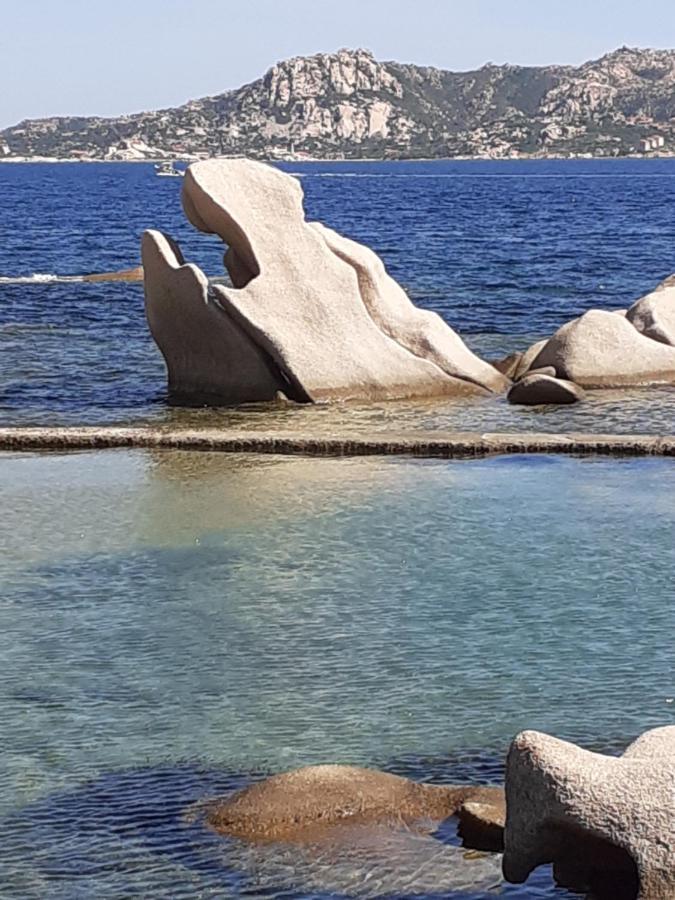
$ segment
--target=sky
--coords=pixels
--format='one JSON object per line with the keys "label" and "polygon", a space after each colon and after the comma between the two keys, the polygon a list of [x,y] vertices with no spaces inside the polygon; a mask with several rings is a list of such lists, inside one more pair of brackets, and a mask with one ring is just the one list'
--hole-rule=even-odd
{"label": "sky", "polygon": [[234,0],[0,0],[0,129],[24,119],[56,115],[114,115],[177,105],[188,100],[224,91],[259,78],[273,63],[291,56],[331,51],[343,47],[366,47],[377,57],[459,70],[477,68],[487,62],[532,65],[582,62],[621,46],[675,47],[675,0],[501,0]]}

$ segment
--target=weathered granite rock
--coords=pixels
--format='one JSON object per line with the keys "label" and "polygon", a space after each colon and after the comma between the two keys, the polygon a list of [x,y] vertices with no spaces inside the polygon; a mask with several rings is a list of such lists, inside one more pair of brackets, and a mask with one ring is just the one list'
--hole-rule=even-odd
{"label": "weathered granite rock", "polygon": [[557,378],[549,374],[550,368],[548,367],[526,375],[521,379],[512,385],[507,395],[508,402],[513,404],[526,405],[561,404],[571,404],[583,399],[583,391],[575,384],[569,381]]}
{"label": "weathered granite rock", "polygon": [[513,380],[518,380],[524,376],[533,366],[535,360],[548,342],[548,339],[542,339],[531,346],[523,352],[513,374],[511,376]]}
{"label": "weathered granite rock", "polygon": [[514,739],[507,758],[506,781],[507,810],[503,870],[507,881],[522,883],[537,866],[553,862],[557,879],[582,891],[618,875],[617,884],[636,882],[641,900],[671,900],[675,895],[675,725],[645,732],[619,759],[592,752],[539,732],[524,731]]}
{"label": "weathered granite rock", "polygon": [[640,333],[627,318],[605,311],[591,310],[580,317],[562,326],[546,343],[532,362],[530,368],[554,366],[559,376],[584,387],[612,387],[675,382],[675,348],[651,339]]}
{"label": "weathered granite rock", "polygon": [[675,347],[675,275],[672,275],[657,286],[655,290],[635,302],[626,312],[626,317],[637,330],[646,336],[654,340]]}
{"label": "weathered granite rock", "polygon": [[428,829],[459,810],[470,799],[497,809],[503,802],[503,789],[494,787],[440,786],[416,783],[404,778],[374,770],[342,765],[321,765],[308,767],[271,777],[210,806],[206,815],[207,822],[218,832],[248,840],[291,840],[307,842],[326,837],[327,829],[345,824],[412,825],[417,823]]}
{"label": "weathered granite rock", "polygon": [[518,369],[524,354],[520,351],[516,351],[500,359],[495,360],[491,360],[491,365],[499,372],[511,380]]}
{"label": "weathered granite rock", "polygon": [[[183,183],[183,206],[190,221],[201,231],[218,234],[229,247],[224,260],[234,287],[210,283],[196,267],[185,265],[174,247],[172,255],[153,232],[144,241],[146,301],[151,328],[168,365],[170,386],[179,393],[190,394],[196,385],[205,393],[231,403],[266,398],[271,381],[290,398],[307,401],[358,399],[375,400],[484,392],[504,387],[505,380],[470,351],[448,326],[434,316],[417,312],[371,251],[305,220],[299,181],[269,166],[245,160],[209,160],[190,166]],[[249,393],[246,378],[229,379],[240,358],[234,327],[244,340],[243,357],[249,361],[257,353],[257,389]],[[186,354],[182,302],[190,309],[190,350]],[[197,357],[201,328],[207,349],[203,363]],[[261,378],[263,361],[273,375]],[[207,310],[193,311],[198,297]],[[217,350],[222,330],[227,335],[221,350]],[[218,357],[229,371],[218,372]],[[181,302],[186,283],[189,292]]]}
{"label": "weathered granite rock", "polygon": [[208,280],[198,267],[185,264],[179,248],[170,238],[156,231],[148,231],[143,235],[142,250],[146,279],[146,315],[151,332],[166,359],[170,392],[177,398],[205,402],[238,403],[244,398],[252,402],[276,400],[279,391],[292,396],[292,389],[268,355],[248,335],[236,319],[212,299]]}
{"label": "weathered granite rock", "polygon": [[382,261],[371,249],[345,237],[319,223],[313,222],[309,224],[320,232],[329,248],[356,271],[361,296],[368,312],[380,330],[418,357],[430,360],[449,375],[497,392],[505,391],[511,382],[489,364],[473,354],[459,336],[435,313],[416,308],[401,286],[388,274]]}
{"label": "weathered granite rock", "polygon": [[502,359],[494,361],[491,364],[500,372],[513,381],[521,380],[526,374],[529,374],[532,363],[547,343],[548,339],[544,339],[537,342],[524,351],[517,351],[508,355]]}
{"label": "weathered granite rock", "polygon": [[556,369],[552,366],[547,366],[534,369],[529,369],[527,372],[520,376],[519,380],[525,377],[529,377],[535,375],[543,375],[555,378],[557,375]]}

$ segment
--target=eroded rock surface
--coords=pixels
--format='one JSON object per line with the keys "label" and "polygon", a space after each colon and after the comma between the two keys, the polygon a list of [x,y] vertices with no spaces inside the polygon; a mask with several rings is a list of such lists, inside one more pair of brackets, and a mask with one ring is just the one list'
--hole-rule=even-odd
{"label": "eroded rock surface", "polygon": [[271,359],[251,338],[236,319],[212,299],[208,280],[197,266],[184,264],[179,248],[170,238],[158,232],[145,232],[142,243],[146,291],[146,315],[152,335],[165,356],[168,374],[169,390],[174,397],[197,401],[235,404],[246,399],[251,402],[274,400],[279,392],[289,392],[288,383]]}
{"label": "eroded rock surface", "polygon": [[524,731],[515,738],[508,753],[506,776],[507,810],[503,869],[506,880],[522,883],[537,866],[553,862],[557,880],[577,890],[586,890],[615,877],[617,885],[635,885],[641,900],[671,900],[675,895],[675,725],[647,731],[618,758],[593,753],[540,732]]}
{"label": "eroded rock surface", "polygon": [[608,311],[592,310],[562,326],[546,343],[531,362],[529,368],[554,367],[560,377],[586,387],[597,388],[675,382],[675,348],[647,337],[635,328],[629,319]]}
{"label": "eroded rock surface", "polygon": [[[371,251],[325,228],[305,221],[299,181],[269,166],[246,160],[209,160],[189,167],[182,187],[186,216],[200,231],[218,234],[228,247],[224,260],[234,287],[210,283],[197,267],[185,264],[175,243],[156,232],[146,232],[143,243],[147,314],[151,330],[166,360],[171,390],[180,395],[202,394],[230,403],[269,399],[279,390],[292,399],[311,402],[352,399],[377,400],[488,392],[503,389],[509,382],[491,366],[477,358],[439,317],[417,310]],[[254,370],[253,391],[247,390],[248,379],[233,372],[242,360]]]}
{"label": "eroded rock surface", "polygon": [[503,807],[503,790],[497,787],[441,786],[422,784],[380,771],[340,765],[322,765],[308,767],[271,777],[210,806],[206,816],[208,823],[218,832],[249,840],[290,840],[309,842],[333,834],[336,826],[373,824],[394,826],[419,824],[429,830],[449,816],[454,814],[467,802],[474,801],[496,810],[497,820]]}
{"label": "eroded rock surface", "polygon": [[637,330],[646,336],[654,340],[675,347],[675,275],[672,275],[657,286],[655,290],[635,302],[625,313],[626,317]]}

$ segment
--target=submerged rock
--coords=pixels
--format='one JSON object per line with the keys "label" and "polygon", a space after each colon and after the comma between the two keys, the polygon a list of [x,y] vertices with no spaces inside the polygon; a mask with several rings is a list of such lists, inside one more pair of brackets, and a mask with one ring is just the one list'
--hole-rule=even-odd
{"label": "submerged rock", "polygon": [[401,777],[374,770],[342,765],[322,765],[309,767],[270,777],[210,806],[205,819],[218,832],[248,840],[292,840],[303,843],[336,838],[336,826],[373,824],[394,826],[419,824],[424,830],[432,830],[435,825],[455,813],[468,801],[476,801],[497,808],[503,806],[503,789],[494,787],[442,786],[417,783]]}
{"label": "submerged rock", "polygon": [[496,854],[463,849],[404,825],[392,826],[346,824],[332,831],[333,840],[302,843],[291,841],[255,843],[235,840],[223,842],[223,850],[243,877],[244,884],[254,885],[256,895],[359,898],[357,900],[381,900],[385,897],[395,898],[463,896],[481,896],[498,889],[502,882],[501,857]]}
{"label": "submerged rock", "polygon": [[175,242],[155,231],[145,233],[143,241],[147,318],[154,337],[166,360],[171,391],[178,395],[208,397],[228,403],[273,399],[279,390],[294,401],[310,401],[358,399],[375,400],[489,392],[503,389],[509,382],[491,366],[479,359],[437,315],[416,309],[373,252],[315,223],[305,222],[302,190],[298,180],[270,166],[246,160],[211,160],[190,165],[183,183],[183,204],[188,219],[202,232],[218,234],[228,247],[224,260],[234,287],[210,283],[195,265],[186,265]]}
{"label": "submerged rock", "polygon": [[505,797],[496,795],[493,800],[470,799],[465,801],[457,812],[459,823],[458,833],[467,847],[494,852],[503,852],[504,840],[504,831],[506,815]]}
{"label": "submerged rock", "polygon": [[510,403],[524,405],[565,404],[575,403],[582,399],[584,395],[582,390],[572,382],[554,377],[550,372],[555,370],[550,367],[546,367],[527,374],[510,388],[507,398]]}
{"label": "submerged rock", "polygon": [[[537,866],[553,862],[557,881],[576,890],[600,889],[609,882],[637,892],[641,900],[671,900],[675,895],[675,725],[647,731],[618,758],[594,753],[542,733],[530,731],[519,734],[512,743],[507,759],[506,782],[507,809],[503,871],[507,880],[521,884]],[[613,897],[624,896],[617,890]]]}
{"label": "submerged rock", "polygon": [[82,280],[88,282],[112,282],[119,281],[128,282],[143,281],[144,277],[144,271],[142,265],[134,268],[109,272],[86,274],[82,276]]}

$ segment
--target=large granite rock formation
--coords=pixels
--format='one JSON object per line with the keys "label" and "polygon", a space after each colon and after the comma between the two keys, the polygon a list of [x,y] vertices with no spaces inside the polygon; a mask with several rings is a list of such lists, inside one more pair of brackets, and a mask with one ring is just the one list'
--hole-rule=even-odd
{"label": "large granite rock formation", "polygon": [[507,811],[503,871],[508,881],[522,883],[537,866],[553,862],[557,881],[576,890],[588,890],[614,877],[617,889],[635,887],[641,900],[671,900],[675,895],[675,725],[647,731],[618,758],[594,753],[542,733],[526,731],[515,737],[507,757],[506,784]]}
{"label": "large granite rock formation", "polygon": [[230,403],[272,399],[280,392],[297,401],[376,400],[487,392],[506,388],[509,379],[476,357],[437,315],[417,310],[371,251],[305,219],[299,181],[269,166],[245,160],[212,160],[191,165],[183,182],[183,202],[187,217],[200,231],[218,234],[228,247],[224,261],[234,287],[210,283],[195,265],[186,265],[175,242],[155,231],[145,233],[143,241],[147,316],[150,328],[165,358],[173,394]]}
{"label": "large granite rock formation", "polygon": [[498,787],[442,786],[422,784],[379,771],[343,765],[321,765],[303,768],[271,777],[210,806],[206,816],[207,822],[220,833],[252,841],[293,841],[301,843],[329,840],[336,836],[335,829],[341,826],[369,825],[414,826],[430,831],[442,820],[461,811],[464,805],[472,802],[480,806],[486,821],[484,829],[476,820],[475,810],[469,810],[473,817],[469,831],[477,841],[501,840],[501,834],[494,835],[495,823],[504,819],[504,792]]}
{"label": "large granite rock formation", "polygon": [[606,311],[593,309],[563,325],[547,340],[538,342],[522,354],[513,354],[496,364],[502,372],[517,381],[541,367],[552,367],[559,378],[590,388],[620,387],[675,383],[675,275],[660,283],[655,290],[637,301],[627,310]]}

